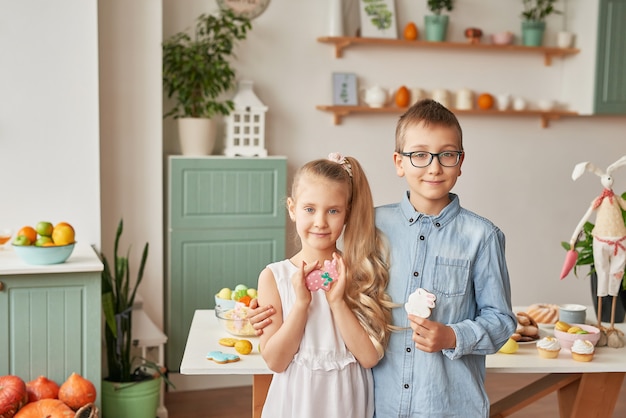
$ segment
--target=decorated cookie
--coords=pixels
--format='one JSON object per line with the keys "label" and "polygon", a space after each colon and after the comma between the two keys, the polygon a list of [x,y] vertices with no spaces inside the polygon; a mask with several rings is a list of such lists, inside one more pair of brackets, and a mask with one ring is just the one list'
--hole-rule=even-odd
{"label": "decorated cookie", "polygon": [[436,296],[422,288],[419,288],[409,296],[408,300],[405,304],[405,309],[409,315],[410,314],[424,318],[428,318],[431,313],[431,309],[435,308],[435,304]]}
{"label": "decorated cookie", "polygon": [[316,291],[320,289],[327,291],[329,290],[333,280],[338,277],[337,265],[335,260],[332,261],[326,260],[324,262],[323,268],[314,270],[306,276],[305,281],[307,288],[311,291]]}
{"label": "decorated cookie", "polygon": [[218,342],[220,345],[228,347],[234,347],[238,339],[234,338],[220,338]]}
{"label": "decorated cookie", "polygon": [[240,357],[237,355],[224,353],[220,351],[212,351],[207,354],[207,359],[215,362],[219,364],[223,364],[228,363],[240,361]]}

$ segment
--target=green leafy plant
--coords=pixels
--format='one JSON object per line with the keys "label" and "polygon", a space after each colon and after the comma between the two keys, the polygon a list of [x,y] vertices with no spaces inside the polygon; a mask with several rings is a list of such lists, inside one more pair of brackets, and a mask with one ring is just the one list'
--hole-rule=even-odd
{"label": "green leafy plant", "polygon": [[545,22],[545,18],[552,14],[561,14],[562,12],[558,10],[554,9],[554,4],[558,0],[523,0],[524,11],[520,14],[524,19],[528,21]]}
{"label": "green leafy plant", "polygon": [[210,118],[217,114],[228,115],[234,108],[233,100],[221,100],[220,96],[236,86],[236,73],[229,60],[237,41],[245,39],[251,27],[250,19],[236,15],[231,9],[223,9],[216,15],[201,14],[197,19],[195,30],[191,35],[185,31],[177,33],[164,41],[162,45],[163,55],[163,85],[168,98],[174,98],[176,103],[172,109],[165,113],[164,117],[172,116],[176,118],[183,117]]}
{"label": "green leafy plant", "polygon": [[[594,267],[593,248],[593,238],[592,231],[594,227],[594,224],[590,222],[585,222],[579,238],[574,245],[574,248],[578,253],[577,261],[574,267],[574,274],[577,275],[577,268],[580,266],[589,265],[590,269],[587,275],[589,275],[595,271]],[[568,252],[571,248],[569,242],[561,241],[561,246]],[[626,222],[626,211],[622,210],[622,217],[625,224]],[[626,280],[622,279],[622,285],[626,291]],[[622,199],[626,199],[626,191],[621,195]],[[625,278],[626,276],[626,268],[625,270]]]}
{"label": "green leafy plant", "polygon": [[108,374],[107,380],[114,382],[131,382],[149,379],[161,375],[170,386],[171,384],[165,375],[165,369],[153,362],[136,356],[132,356],[131,346],[132,338],[131,334],[132,326],[132,309],[138,287],[142,280],[149,249],[148,242],[144,246],[139,269],[134,284],[131,284],[129,259],[130,253],[130,247],[125,257],[118,255],[118,249],[119,241],[123,231],[123,220],[120,220],[117,228],[114,245],[114,263],[112,267],[102,253],[101,257],[104,267],[101,277],[102,281],[102,306],[105,319],[105,339]]}
{"label": "green leafy plant", "polygon": [[443,9],[447,9],[445,10],[450,11],[453,9],[453,0],[427,0],[427,5],[429,10],[436,15],[440,15],[442,13]]}

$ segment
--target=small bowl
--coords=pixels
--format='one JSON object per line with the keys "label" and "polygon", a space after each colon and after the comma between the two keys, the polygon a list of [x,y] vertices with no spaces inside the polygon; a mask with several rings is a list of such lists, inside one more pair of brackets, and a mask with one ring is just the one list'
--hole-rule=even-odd
{"label": "small bowl", "polygon": [[513,33],[508,31],[506,32],[502,32],[493,34],[492,37],[492,42],[497,45],[508,45],[513,43],[514,37]]}
{"label": "small bowl", "polygon": [[256,335],[253,327],[247,318],[249,308],[245,307],[242,303],[237,303],[233,309],[225,309],[217,305],[215,309],[215,314],[222,327],[229,333],[235,336],[242,337],[251,337]]}
{"label": "small bowl", "polygon": [[570,350],[575,340],[588,340],[595,346],[600,338],[600,330],[594,326],[583,324],[569,324],[572,326],[577,326],[584,330],[588,332],[588,334],[572,334],[554,329],[554,334],[560,343],[562,348]]}
{"label": "small bowl", "polygon": [[545,111],[549,111],[553,110],[556,104],[554,100],[547,99],[543,99],[538,101],[538,106],[540,110]]}
{"label": "small bowl", "polygon": [[69,258],[73,251],[75,243],[61,246],[52,246],[42,247],[31,245],[28,246],[12,245],[13,248],[22,261],[30,265],[48,265],[64,263]]}
{"label": "small bowl", "polygon": [[215,298],[215,304],[216,308],[219,306],[225,310],[229,309],[233,309],[235,306],[236,301],[229,299],[225,299],[219,298],[216,293]]}

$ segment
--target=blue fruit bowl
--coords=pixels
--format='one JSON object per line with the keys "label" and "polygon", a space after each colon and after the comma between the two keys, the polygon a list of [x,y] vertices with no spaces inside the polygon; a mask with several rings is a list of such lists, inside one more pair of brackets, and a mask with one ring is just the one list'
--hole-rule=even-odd
{"label": "blue fruit bowl", "polygon": [[61,246],[52,246],[42,247],[30,245],[31,246],[26,246],[12,245],[15,251],[22,261],[30,265],[46,265],[59,264],[64,262],[69,258],[73,251],[75,243]]}

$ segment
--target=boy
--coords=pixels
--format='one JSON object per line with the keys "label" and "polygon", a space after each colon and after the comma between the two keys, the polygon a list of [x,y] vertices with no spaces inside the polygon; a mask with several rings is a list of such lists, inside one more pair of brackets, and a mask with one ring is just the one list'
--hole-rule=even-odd
{"label": "boy", "polygon": [[428,319],[406,314],[403,306],[393,310],[393,325],[407,329],[393,334],[383,358],[374,371],[376,417],[489,417],[489,401],[484,389],[485,355],[496,352],[515,331],[517,321],[511,309],[509,277],[504,256],[504,234],[489,221],[460,207],[458,195],[450,193],[460,175],[464,156],[461,128],[455,115],[439,103],[428,99],[417,102],[400,117],[396,130],[396,150],[393,155],[397,175],[406,179],[409,189],[401,202],[380,207],[376,211],[376,226],[387,236],[390,248],[390,279],[387,292],[395,303],[404,303],[417,288],[423,288],[436,296],[435,307]]}
{"label": "boy", "polygon": [[[489,417],[489,401],[484,388],[485,371],[485,356],[496,352],[515,331],[517,320],[511,309],[510,286],[504,251],[504,234],[489,221],[460,207],[458,196],[450,192],[456,183],[465,156],[462,143],[462,130],[455,115],[439,103],[426,99],[417,102],[400,117],[396,129],[396,144],[393,158],[397,175],[406,179],[409,189],[400,202],[376,208],[376,225],[387,237],[390,254],[390,275],[387,293],[399,307],[392,310],[392,324],[403,329],[392,334],[384,357],[373,370],[376,417]],[[436,296],[435,307],[427,319],[407,314],[403,305],[417,288],[422,288]],[[258,310],[258,317],[251,320],[259,330],[267,325],[272,309],[266,307]]]}

